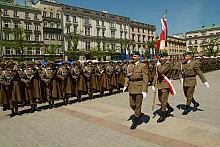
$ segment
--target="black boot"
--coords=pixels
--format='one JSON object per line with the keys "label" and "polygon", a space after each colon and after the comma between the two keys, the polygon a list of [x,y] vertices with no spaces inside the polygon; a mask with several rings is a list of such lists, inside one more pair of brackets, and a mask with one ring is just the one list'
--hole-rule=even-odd
{"label": "black boot", "polygon": [[31,105],[30,113],[34,113],[35,109],[34,105]]}
{"label": "black boot", "polygon": [[13,109],[12,107],[10,117],[14,117],[15,115],[14,107]]}
{"label": "black boot", "polygon": [[67,101],[65,97],[63,100],[64,101],[64,105],[67,105]]}
{"label": "black boot", "polygon": [[168,110],[166,114],[166,118],[167,117],[171,116],[171,113],[175,110],[168,104],[167,106]]}
{"label": "black boot", "polygon": [[138,125],[139,117],[135,117],[132,122],[133,122],[130,128],[131,130],[136,129],[137,125]]}
{"label": "black boot", "polygon": [[37,107],[37,104],[35,104],[34,107],[35,111],[41,111],[41,109]]}
{"label": "black boot", "polygon": [[192,104],[193,102],[194,107],[192,109],[194,112],[197,111],[197,107],[198,108],[200,104],[193,99]]}
{"label": "black boot", "polygon": [[190,111],[190,105],[186,105],[186,109],[183,111],[182,115],[187,115]]}
{"label": "black boot", "polygon": [[49,109],[52,109],[52,104],[53,103],[49,102]]}
{"label": "black boot", "polygon": [[161,115],[159,119],[158,118],[157,123],[159,123],[165,121],[166,117],[166,112],[165,111],[161,111]]}
{"label": "black boot", "polygon": [[81,102],[81,96],[77,96],[77,101],[80,102]]}

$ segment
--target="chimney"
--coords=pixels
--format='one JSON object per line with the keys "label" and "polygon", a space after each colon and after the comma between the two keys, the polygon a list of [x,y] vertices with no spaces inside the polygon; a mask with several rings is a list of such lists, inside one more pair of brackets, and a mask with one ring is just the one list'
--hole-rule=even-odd
{"label": "chimney", "polygon": [[205,28],[204,24],[202,27],[203,28]]}
{"label": "chimney", "polygon": [[216,26],[214,25],[216,24],[212,24],[212,27]]}

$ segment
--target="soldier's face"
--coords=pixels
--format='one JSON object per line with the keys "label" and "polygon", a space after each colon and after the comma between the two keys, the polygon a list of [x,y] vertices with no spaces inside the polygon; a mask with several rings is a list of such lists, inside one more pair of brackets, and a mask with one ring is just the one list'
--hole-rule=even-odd
{"label": "soldier's face", "polygon": [[135,62],[139,61],[140,57],[139,55],[133,55],[133,59]]}
{"label": "soldier's face", "polygon": [[188,55],[186,55],[185,58],[186,61],[188,61],[192,59],[192,56]]}

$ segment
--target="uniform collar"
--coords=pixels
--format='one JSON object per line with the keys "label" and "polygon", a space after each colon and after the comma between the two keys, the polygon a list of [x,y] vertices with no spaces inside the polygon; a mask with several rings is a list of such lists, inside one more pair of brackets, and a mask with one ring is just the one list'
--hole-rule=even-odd
{"label": "uniform collar", "polygon": [[139,64],[140,62],[141,61],[137,61],[135,64],[135,66]]}

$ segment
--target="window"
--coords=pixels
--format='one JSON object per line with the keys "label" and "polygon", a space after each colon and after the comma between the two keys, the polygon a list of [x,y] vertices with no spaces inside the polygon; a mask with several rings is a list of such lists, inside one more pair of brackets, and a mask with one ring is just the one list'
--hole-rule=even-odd
{"label": "window", "polygon": [[30,55],[32,54],[32,48],[28,48],[27,50],[27,54]]}
{"label": "window", "polygon": [[99,38],[100,34],[100,29],[97,29],[97,35]]}
{"label": "window", "polygon": [[123,33],[125,34],[125,38],[127,38],[127,32]]}
{"label": "window", "polygon": [[138,32],[139,34],[140,30],[138,27]]}
{"label": "window", "polygon": [[38,31],[39,29],[39,25],[35,25],[35,30]]}
{"label": "window", "polygon": [[58,12],[56,15],[57,20],[58,19],[60,18],[60,14]]}
{"label": "window", "polygon": [[132,34],[132,40],[135,40],[135,34]]}
{"label": "window", "polygon": [[36,48],[36,55],[40,55],[40,48]]}
{"label": "window", "polygon": [[30,35],[26,35],[26,39],[27,41],[31,41],[31,39]]}
{"label": "window", "polygon": [[38,20],[38,15],[36,14],[34,14],[34,19],[37,20]]}
{"label": "window", "polygon": [[44,33],[44,39],[47,40],[49,39],[49,37],[48,33]]}
{"label": "window", "polygon": [[105,51],[105,43],[103,43],[103,51]]}
{"label": "window", "polygon": [[47,14],[44,10],[43,15],[43,17],[47,17]]}
{"label": "window", "polygon": [[51,34],[51,40],[55,40],[55,34]]}
{"label": "window", "polygon": [[59,24],[57,24],[57,29],[60,29],[61,27],[61,25]]}
{"label": "window", "polygon": [[142,42],[140,40],[140,35],[138,35],[138,42]]}
{"label": "window", "polygon": [[133,33],[134,32],[134,28],[132,28]]}
{"label": "window", "polygon": [[5,32],[4,35],[4,40],[10,40],[10,38],[9,33]]}
{"label": "window", "polygon": [[14,17],[15,17],[19,16],[17,14],[17,12],[18,11],[14,10]]}
{"label": "window", "polygon": [[28,19],[29,19],[29,13],[27,12],[25,12],[25,18]]}
{"label": "window", "polygon": [[66,16],[66,21],[70,21],[69,15]]}
{"label": "window", "polygon": [[77,22],[76,16],[73,16],[73,22]]}
{"label": "window", "polygon": [[21,50],[16,50],[16,55],[17,55],[21,54]]}
{"label": "window", "polygon": [[114,51],[115,49],[115,44],[111,44],[111,47]]}
{"label": "window", "polygon": [[105,29],[103,29],[102,32],[102,37],[105,37]]}
{"label": "window", "polygon": [[68,25],[67,29],[67,33],[70,33],[70,27]]}
{"label": "window", "polygon": [[90,28],[89,27],[85,27],[85,36],[90,36]]}
{"label": "window", "polygon": [[19,26],[18,22],[15,22],[14,24],[14,28],[18,28]]}
{"label": "window", "polygon": [[99,52],[101,48],[100,43],[99,41],[97,44],[98,51],[99,49]]}
{"label": "window", "polygon": [[145,33],[145,29],[143,29],[143,33]]}
{"label": "window", "polygon": [[143,41],[145,41],[145,35],[143,35]]}
{"label": "window", "polygon": [[123,29],[123,25],[121,23],[120,25],[120,29]]}
{"label": "window", "polygon": [[111,22],[110,25],[111,28],[115,28],[115,23],[113,22]]}
{"label": "window", "polygon": [[50,13],[50,18],[53,18],[53,13]]}
{"label": "window", "polygon": [[86,42],[86,49],[87,51],[90,50],[90,42]]}
{"label": "window", "polygon": [[74,26],[74,32],[77,32],[77,26]]}
{"label": "window", "polygon": [[195,44],[197,44],[197,40],[195,40]]}
{"label": "window", "polygon": [[89,18],[85,18],[84,20],[84,24],[90,25],[90,19]]}
{"label": "window", "polygon": [[102,22],[102,26],[105,26],[105,22],[103,20]]}
{"label": "window", "polygon": [[5,49],[5,53],[6,55],[10,55],[11,53],[11,49],[6,47]]}
{"label": "window", "polygon": [[9,22],[5,21],[4,23],[4,27],[7,28],[9,28]]}
{"label": "window", "polygon": [[111,31],[111,37],[114,38],[115,38],[115,31]]}
{"label": "window", "polygon": [[26,30],[30,30],[30,24],[27,23],[26,26]]}
{"label": "window", "polygon": [[39,35],[35,35],[35,41],[38,42],[40,41],[40,39]]}
{"label": "window", "polygon": [[96,26],[100,26],[99,20],[96,20]]}
{"label": "window", "polygon": [[8,15],[8,10],[4,9],[3,11],[3,15]]}
{"label": "window", "polygon": [[44,25],[44,27],[47,27],[47,22],[45,20]]}
{"label": "window", "polygon": [[54,28],[54,23],[51,23],[51,26],[49,27]]}
{"label": "window", "polygon": [[123,32],[121,30],[120,34],[120,38],[123,38]]}

